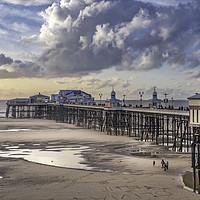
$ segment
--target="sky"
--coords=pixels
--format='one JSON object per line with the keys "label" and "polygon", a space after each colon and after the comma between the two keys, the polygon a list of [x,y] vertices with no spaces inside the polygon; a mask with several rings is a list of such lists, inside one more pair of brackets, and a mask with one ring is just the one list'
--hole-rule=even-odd
{"label": "sky", "polygon": [[102,99],[108,99],[113,86],[118,99],[123,99],[124,94],[128,99],[140,99],[139,92],[144,92],[143,99],[151,99],[154,86],[158,94],[158,98],[164,99],[166,93],[169,99],[181,99],[185,100],[200,90],[200,0],[195,0],[78,0],[0,0],[0,99],[24,98],[40,93],[47,95],[55,94],[62,90],[79,89],[92,94],[99,101],[99,94],[103,94]]}

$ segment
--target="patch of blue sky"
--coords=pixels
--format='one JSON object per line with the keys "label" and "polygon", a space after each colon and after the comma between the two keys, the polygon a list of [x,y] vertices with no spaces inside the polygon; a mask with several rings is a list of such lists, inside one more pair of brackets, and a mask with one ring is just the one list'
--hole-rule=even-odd
{"label": "patch of blue sky", "polygon": [[11,41],[12,42],[16,41],[16,42],[21,38],[19,34],[20,33],[16,31],[8,28],[3,25],[0,24],[0,28],[3,33],[4,31],[4,34],[0,34],[0,38],[7,42]]}
{"label": "patch of blue sky", "polygon": [[148,27],[146,28],[141,30],[137,30],[133,32],[130,36],[132,38],[137,40],[141,40],[145,38],[146,35],[150,35],[149,34],[151,30],[152,29]]}
{"label": "patch of blue sky", "polygon": [[32,4],[34,5],[28,5],[16,4],[4,2],[2,3],[0,3],[1,4],[2,4],[9,7],[19,9],[25,9],[23,8],[28,9],[32,9],[34,11],[43,10],[50,6],[52,3],[41,5],[36,5]]}
{"label": "patch of blue sky", "polygon": [[4,31],[9,32],[9,36],[16,37],[17,40],[21,39],[22,35],[25,36],[35,34],[39,34],[40,28],[43,21],[42,17],[38,16],[37,12],[41,11],[42,8],[38,9],[36,12],[31,9],[31,7],[28,7],[17,5],[14,6],[9,4],[0,4],[0,30]]}
{"label": "patch of blue sky", "polygon": [[181,3],[182,4],[186,4],[193,1],[194,0],[137,0],[140,1],[144,2],[148,3],[147,2],[151,3],[155,5],[168,6],[177,6]]}
{"label": "patch of blue sky", "polygon": [[[30,31],[35,31],[35,30],[40,28],[41,27],[41,23],[35,20],[26,18],[21,16],[10,16],[6,18],[6,24],[10,24],[11,26],[17,23],[17,24],[21,25],[19,24],[23,24],[26,25],[27,31],[32,30]],[[12,30],[12,27],[9,28]],[[21,32],[21,30],[18,31]],[[15,28],[14,26],[13,29]]]}
{"label": "patch of blue sky", "polygon": [[42,18],[37,14],[43,10],[43,8],[38,8],[37,6],[37,9],[34,9],[34,7],[29,7],[18,5],[15,6],[11,4],[12,5],[6,4],[8,5],[2,4],[0,2],[0,6],[1,10],[0,12],[1,14],[1,18],[7,18],[9,16],[18,16],[25,17],[29,19],[31,19],[37,21],[42,21]]}

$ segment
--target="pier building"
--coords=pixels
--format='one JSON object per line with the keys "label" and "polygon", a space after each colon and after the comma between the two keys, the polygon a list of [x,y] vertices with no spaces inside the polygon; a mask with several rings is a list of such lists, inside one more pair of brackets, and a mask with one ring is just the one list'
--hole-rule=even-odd
{"label": "pier building", "polygon": [[30,102],[29,98],[15,98],[17,99],[12,99],[7,102],[7,103],[12,104],[28,104]]}
{"label": "pier building", "polygon": [[[196,94],[188,98],[189,99],[190,125],[192,127],[193,131],[193,141],[191,147],[192,145],[192,158],[193,176],[193,180],[194,180],[193,184],[194,188],[193,187],[194,192],[196,192],[197,186],[197,181],[199,186],[198,191],[199,194],[200,192],[200,94],[196,93]],[[197,179],[199,180],[196,180]]]}
{"label": "pier building", "polygon": [[152,99],[149,99],[149,108],[156,108],[160,107],[162,102],[164,101],[162,100],[157,98],[157,93],[155,89],[155,86],[154,89],[152,96]]}
{"label": "pier building", "polygon": [[188,97],[189,101],[190,117],[190,125],[193,127],[199,127],[200,129],[200,94],[196,93],[196,94],[190,97]]}
{"label": "pier building", "polygon": [[31,96],[30,95],[29,102],[32,103],[40,103],[49,102],[50,101],[50,97],[45,95],[40,94],[40,91],[37,95]]}
{"label": "pier building", "polygon": [[106,107],[111,108],[120,108],[121,106],[120,102],[122,101],[116,98],[116,92],[114,91],[114,87],[111,93],[111,99],[106,100]]}
{"label": "pier building", "polygon": [[65,103],[74,104],[90,104],[94,103],[94,98],[89,94],[83,91],[79,90],[60,90],[58,94],[52,94],[51,97],[51,101],[54,102],[61,104]]}

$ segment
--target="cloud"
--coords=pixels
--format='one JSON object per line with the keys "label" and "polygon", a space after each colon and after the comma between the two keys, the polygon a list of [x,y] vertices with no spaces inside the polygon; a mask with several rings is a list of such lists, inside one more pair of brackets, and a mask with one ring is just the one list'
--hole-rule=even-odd
{"label": "cloud", "polygon": [[0,79],[11,78],[16,78],[33,77],[41,77],[42,75],[42,71],[43,71],[41,67],[33,62],[23,62],[19,60],[13,60],[12,58],[8,57],[1,53],[0,56]]}
{"label": "cloud", "polygon": [[200,71],[197,69],[193,70],[188,70],[183,72],[183,75],[187,76],[189,80],[195,79],[199,79],[200,77]]}
{"label": "cloud", "polygon": [[51,4],[52,3],[56,1],[54,0],[1,0],[2,3],[6,3],[18,5],[31,6],[47,5]]}
{"label": "cloud", "polygon": [[96,0],[90,1],[78,1],[80,0],[71,1],[61,0],[60,3],[55,3],[45,10],[41,15],[45,21],[41,28],[41,32],[38,39],[45,44],[45,48],[39,60],[40,65],[44,67],[46,75],[50,77],[57,76],[73,76],[86,75],[92,72],[99,72],[104,69],[114,67],[118,70],[138,70],[147,71],[156,68],[160,68],[165,64],[188,68],[199,67],[200,64],[198,56],[194,54],[199,49],[199,31],[197,28],[200,24],[199,20],[200,16],[200,6],[197,4],[180,4],[175,7],[157,7],[153,5],[133,0],[121,1],[100,1]]}
{"label": "cloud", "polygon": [[112,88],[114,86],[119,86],[123,84],[122,80],[121,79],[117,77],[107,78],[108,79],[100,78],[96,78],[88,76],[86,77],[81,77],[83,78],[75,77],[66,79],[62,79],[58,81],[57,79],[56,84],[61,85],[65,85],[65,83],[68,87],[70,84],[70,87],[79,88],[99,89]]}
{"label": "cloud", "polygon": [[130,83],[128,79],[127,81],[125,81],[122,85],[123,88],[128,88],[130,85]]}
{"label": "cloud", "polygon": [[[28,7],[16,5],[0,3],[0,45],[0,52],[4,52],[5,54],[10,55],[8,54],[16,55],[15,59],[24,59],[22,58],[18,58],[19,54],[21,54],[24,52],[36,52],[35,47],[24,45],[26,43],[20,43],[21,40],[35,34],[38,36],[41,25],[43,22],[41,17],[37,15],[37,12],[41,12],[40,11],[45,8],[39,7]],[[37,51],[37,53],[41,53],[41,51]]]}
{"label": "cloud", "polygon": [[186,4],[193,1],[191,0],[140,0],[144,2],[149,2],[154,4],[156,5],[171,6],[169,5],[173,6],[176,6],[181,3],[184,4]]}
{"label": "cloud", "polygon": [[6,57],[4,53],[3,55],[1,52],[0,57],[0,67],[3,65],[8,64],[12,64],[13,63],[13,59],[9,57]]}
{"label": "cloud", "polygon": [[[200,48],[200,40],[199,36],[200,28],[200,5],[197,0],[190,3],[181,4],[174,6],[159,6],[141,1],[131,0],[61,0],[59,1],[50,1],[51,5],[39,15],[44,21],[41,26],[40,33],[34,32],[30,36],[30,30],[27,24],[20,21],[10,24],[9,30],[27,33],[19,39],[22,45],[34,45],[42,48],[42,52],[38,59],[34,64],[21,62],[27,66],[30,66],[30,72],[35,66],[38,70],[38,74],[48,77],[68,77],[86,75],[93,73],[98,73],[105,69],[114,68],[119,71],[127,70],[132,71],[148,71],[166,66],[170,66],[178,68],[183,71],[187,69],[194,69],[199,70],[200,64],[199,56]],[[43,4],[48,3],[45,1],[28,1],[25,5],[29,4],[33,5],[38,3]],[[12,0],[11,3],[21,4],[25,2],[21,0]],[[8,30],[4,27],[2,34]],[[35,22],[36,27],[39,25]]]}

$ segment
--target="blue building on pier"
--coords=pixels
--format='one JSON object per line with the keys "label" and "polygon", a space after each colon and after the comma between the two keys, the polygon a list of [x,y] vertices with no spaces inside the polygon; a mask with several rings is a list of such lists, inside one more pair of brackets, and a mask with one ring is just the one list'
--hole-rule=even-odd
{"label": "blue building on pier", "polygon": [[149,101],[149,108],[156,108],[160,107],[162,102],[164,101],[162,100],[157,98],[157,93],[155,89],[155,86],[154,89],[154,93],[153,91],[152,99],[147,100]]}

